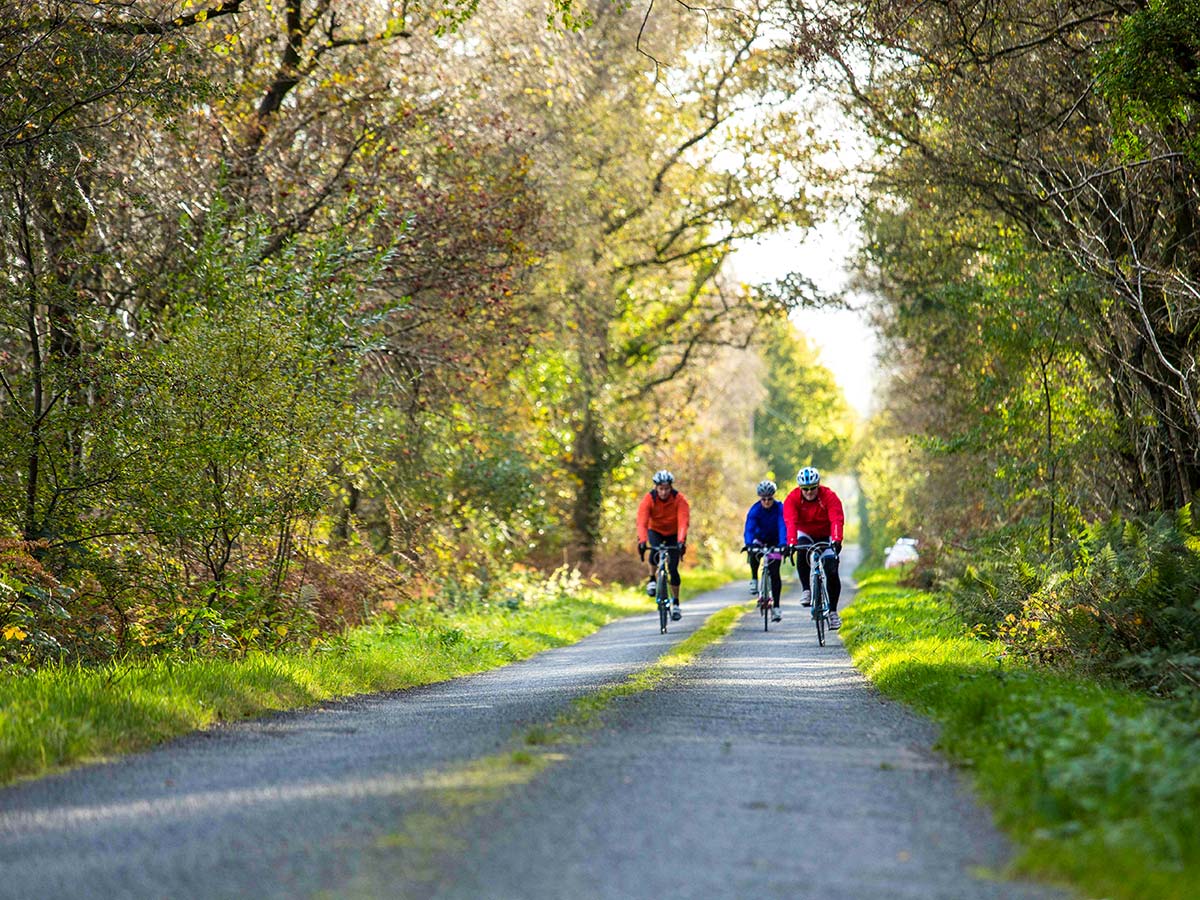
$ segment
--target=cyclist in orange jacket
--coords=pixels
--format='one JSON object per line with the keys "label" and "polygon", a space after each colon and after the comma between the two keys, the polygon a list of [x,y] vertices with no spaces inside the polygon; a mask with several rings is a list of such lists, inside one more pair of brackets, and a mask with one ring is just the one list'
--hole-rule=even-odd
{"label": "cyclist in orange jacket", "polygon": [[674,621],[681,618],[679,599],[680,578],[678,564],[685,551],[690,514],[689,504],[684,495],[674,488],[674,476],[670,471],[660,470],[653,475],[653,489],[643,496],[637,511],[637,533],[639,553],[644,561],[649,547],[649,581],[646,591],[652,596],[656,594],[655,573],[658,557],[656,547],[662,544],[678,544],[680,549],[667,551],[672,608],[671,616]]}
{"label": "cyclist in orange jacket", "polygon": [[816,468],[809,466],[801,469],[797,475],[798,487],[792,490],[784,500],[783,511],[788,543],[801,548],[797,555],[797,567],[802,587],[802,606],[811,606],[811,593],[808,587],[810,575],[807,554],[803,547],[819,541],[830,541],[833,547],[822,554],[821,563],[826,573],[829,592],[829,626],[831,630],[839,629],[841,623],[837,611],[841,588],[838,566],[844,532],[844,512],[842,502],[834,491],[819,484],[820,476]]}

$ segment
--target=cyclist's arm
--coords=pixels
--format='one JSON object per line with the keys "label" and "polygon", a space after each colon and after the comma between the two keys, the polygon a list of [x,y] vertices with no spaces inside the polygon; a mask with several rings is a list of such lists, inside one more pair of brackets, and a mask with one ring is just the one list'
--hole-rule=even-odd
{"label": "cyclist's arm", "polygon": [[830,522],[830,541],[842,541],[844,532],[844,512],[842,502],[835,492],[829,489],[826,499],[826,507]]}

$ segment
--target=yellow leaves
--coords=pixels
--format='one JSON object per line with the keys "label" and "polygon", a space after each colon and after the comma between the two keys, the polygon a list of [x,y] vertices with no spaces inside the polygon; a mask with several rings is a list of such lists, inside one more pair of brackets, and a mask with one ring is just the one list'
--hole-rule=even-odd
{"label": "yellow leaves", "polygon": [[2,637],[6,640],[22,641],[29,635],[15,624],[4,628]]}
{"label": "yellow leaves", "polygon": [[281,625],[276,626],[274,630],[279,637],[286,637],[288,630],[287,626],[281,624]]}

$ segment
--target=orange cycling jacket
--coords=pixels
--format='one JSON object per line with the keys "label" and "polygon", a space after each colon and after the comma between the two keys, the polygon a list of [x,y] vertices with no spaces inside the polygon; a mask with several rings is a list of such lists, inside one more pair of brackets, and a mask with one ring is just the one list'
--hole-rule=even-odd
{"label": "orange cycling jacket", "polygon": [[674,489],[666,501],[659,500],[655,491],[651,490],[641,500],[637,514],[637,531],[639,544],[648,542],[648,531],[653,530],[664,535],[676,534],[676,541],[681,543],[686,540],[689,523],[690,511],[688,500],[679,492]]}

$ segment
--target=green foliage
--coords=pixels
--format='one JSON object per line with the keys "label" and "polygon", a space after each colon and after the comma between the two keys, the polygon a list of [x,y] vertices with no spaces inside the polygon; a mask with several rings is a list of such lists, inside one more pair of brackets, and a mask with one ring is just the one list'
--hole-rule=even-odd
{"label": "green foliage", "polygon": [[883,298],[879,318],[893,373],[883,408],[868,427],[860,464],[872,519],[881,527],[883,545],[905,532],[923,537],[925,543],[955,540],[989,524],[1041,517],[1046,526],[1045,544],[1054,544],[1082,521],[1133,502],[1139,488],[1122,461],[1127,441],[1112,408],[1097,402],[1107,378],[1105,364],[1081,348],[1103,326],[1079,314],[1099,289],[1063,259],[1055,259],[979,213],[922,204],[898,210],[881,205],[870,216],[871,243],[866,255]]}
{"label": "green foliage", "polygon": [[[877,287],[886,300],[880,322],[904,339],[885,348],[885,357],[898,365],[897,390],[945,400],[936,411],[948,425],[931,424],[935,448],[952,447],[983,466],[957,466],[956,479],[972,502],[986,491],[993,450],[1017,464],[1004,467],[1004,496],[1026,476],[1036,479],[1038,495],[1006,512],[996,504],[967,504],[976,521],[932,523],[944,531],[978,527],[995,514],[1005,521],[1023,518],[1035,501],[1047,515],[1049,545],[1058,540],[1056,512],[1087,520],[1119,511],[1179,508],[1200,488],[1200,465],[1188,448],[1199,443],[1194,271],[1183,261],[1196,257],[1195,191],[1198,18],[1195,0],[1162,0],[1097,10],[1093,4],[1014,0],[968,5],[936,0],[910,9],[901,23],[890,4],[861,6],[866,24],[860,49],[874,61],[852,87],[853,105],[878,140],[884,162],[876,176],[870,253],[879,263]],[[950,507],[947,479],[933,469],[934,509]],[[1047,433],[1040,453],[1026,452],[1041,423]],[[908,421],[907,434],[921,433],[924,422]],[[999,441],[990,419],[1006,430]]]}
{"label": "green foliage", "polygon": [[869,539],[863,546],[864,559],[882,563],[884,549],[899,537],[925,534],[924,529],[918,527],[923,506],[921,494],[927,475],[923,462],[914,450],[911,440],[885,433],[880,417],[876,416],[867,424],[857,448],[855,464],[860,490],[860,519],[866,523]]}
{"label": "green foliage", "polygon": [[1148,516],[1140,519],[1113,518],[1080,529],[1062,551],[1049,557],[1040,552],[1037,526],[987,535],[968,550],[943,553],[942,559],[947,595],[968,621],[1005,643],[1014,654],[1119,681],[1156,693],[1195,692],[1200,684],[1200,535],[1190,505],[1175,515]]}
{"label": "green foliage", "polygon": [[64,651],[58,636],[62,634],[61,623],[72,618],[65,608],[72,598],[72,590],[61,585],[38,561],[33,554],[45,549],[45,542],[31,543],[8,538],[0,538],[0,662],[17,667],[24,667],[57,657]]}
{"label": "green foliage", "polygon": [[854,431],[853,414],[832,374],[818,362],[817,353],[789,322],[769,325],[763,328],[762,354],[766,372],[763,381],[767,393],[754,414],[754,449],[766,462],[780,484],[791,480],[802,466],[813,465],[822,470],[836,469],[844,463]]}
{"label": "green foliage", "polygon": [[[518,4],[480,18],[475,0],[315,9],[301,30],[288,30],[285,6],[206,10],[157,23],[149,12],[106,0],[83,6],[36,1],[0,13],[0,56],[21,62],[0,72],[0,253],[0,529],[37,546],[30,557],[55,580],[51,603],[17,573],[4,600],[22,638],[4,658],[15,666],[136,654],[234,653],[309,642],[367,617],[376,604],[439,593],[459,603],[491,596],[499,572],[518,559],[557,563],[583,536],[605,550],[625,541],[634,474],[650,456],[676,452],[689,461],[707,553],[722,539],[736,489],[759,464],[745,446],[745,421],[713,415],[723,385],[705,385],[706,365],[745,341],[757,314],[790,302],[786,287],[768,296],[720,277],[735,241],[809,219],[822,174],[816,155],[822,144],[789,104],[796,73],[778,35],[764,39],[763,17],[662,10],[644,24],[626,5]],[[356,552],[377,551],[396,591],[381,590]],[[647,78],[652,57],[626,52],[636,42],[669,62],[660,81]],[[415,58],[397,55],[401,44],[421,47]],[[553,27],[529,29],[530,12]]]}
{"label": "green foliage", "polygon": [[1200,48],[1200,4],[1195,0],[1154,0],[1121,19],[1113,40],[1097,55],[1096,68],[1099,90],[1112,108],[1117,129],[1116,144],[1126,159],[1144,159],[1151,150],[1146,142],[1154,139],[1144,131],[1147,125],[1167,135],[1195,163],[1200,161],[1200,138],[1196,133],[1196,119],[1200,109],[1200,73],[1194,61]]}
{"label": "green foliage", "polygon": [[940,723],[940,748],[971,769],[986,799],[1022,847],[1021,870],[1071,881],[1090,896],[1184,898],[1191,895],[1200,872],[1200,777],[1197,708],[1193,701],[1159,704],[1087,681],[1030,669],[1008,656],[1004,643],[977,639],[943,598],[897,586],[895,574],[878,572],[859,577],[860,592],[844,617],[843,637],[855,662],[885,693],[911,704]]}
{"label": "green foliage", "polygon": [[354,352],[358,284],[346,276],[345,256],[356,253],[333,236],[314,248],[291,245],[265,259],[261,251],[266,235],[253,233],[240,240],[218,224],[208,229],[174,298],[180,312],[171,329],[170,341],[146,353],[122,358],[123,396],[129,397],[121,441],[128,461],[128,515],[148,528],[161,544],[180,549],[186,566],[200,565],[221,593],[232,558],[246,541],[278,534],[283,541],[297,517],[314,515],[327,496],[327,462],[335,449],[346,444],[355,418],[350,400],[358,359]]}
{"label": "green foliage", "polygon": [[[89,386],[98,400],[90,406],[63,403],[74,423],[40,439],[50,461],[77,447],[63,477],[42,479],[36,495],[51,533],[30,552],[54,579],[53,587],[24,580],[8,584],[16,596],[2,627],[18,627],[26,636],[8,659],[28,666],[59,658],[90,662],[121,652],[245,651],[251,647],[307,642],[325,622],[288,574],[299,523],[312,523],[328,499],[329,459],[350,444],[356,420],[351,399],[359,363],[359,286],[352,274],[378,264],[334,233],[304,246],[289,243],[272,256],[262,253],[268,235],[239,225],[236,218],[214,209],[193,255],[170,287],[169,307],[178,312],[165,326],[170,340],[144,347],[114,346],[90,361]],[[21,509],[4,506],[5,520],[21,521]],[[4,436],[20,447],[22,428]]]}
{"label": "green foliage", "polygon": [[[546,544],[567,543],[589,561],[612,537],[614,498],[634,457],[680,459],[692,420],[691,402],[703,389],[703,369],[717,361],[724,348],[744,345],[759,318],[778,311],[779,298],[723,280],[724,265],[738,241],[811,219],[813,186],[821,183],[817,140],[783,103],[792,71],[779,47],[766,37],[762,10],[699,18],[673,8],[651,17],[645,28],[622,7],[604,7],[577,40],[526,35],[519,44],[556,61],[547,78],[520,80],[511,106],[545,122],[550,139],[541,145],[535,167],[552,209],[559,214],[557,239],[537,274],[535,289],[545,308],[541,331],[513,381],[530,392],[532,418],[549,426],[537,439],[555,457],[552,492],[567,494],[563,520]],[[677,68],[666,83],[646,77],[646,57],[626,53],[635,43]]]}
{"label": "green foliage", "polygon": [[[155,34],[150,26],[138,35],[133,24],[144,11],[132,11],[122,0],[96,0],[84,8],[51,0],[32,0],[21,4],[7,4],[0,12],[0,57],[21,64],[0,66],[0,95],[7,99],[0,111],[0,153],[6,170],[14,160],[8,153],[29,163],[34,159],[25,152],[37,146],[38,164],[53,168],[81,162],[81,149],[103,153],[103,133],[119,107],[117,118],[125,118],[139,105],[166,111],[188,101],[205,100],[205,82],[196,70],[183,63],[192,62],[186,41]],[[110,26],[123,21],[131,26],[128,30]]]}

